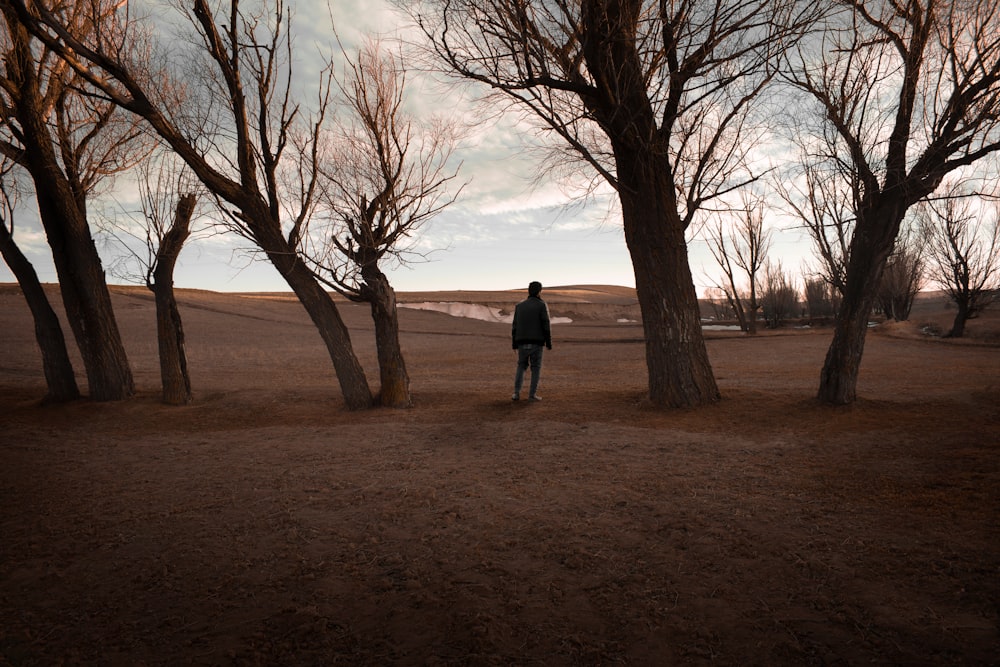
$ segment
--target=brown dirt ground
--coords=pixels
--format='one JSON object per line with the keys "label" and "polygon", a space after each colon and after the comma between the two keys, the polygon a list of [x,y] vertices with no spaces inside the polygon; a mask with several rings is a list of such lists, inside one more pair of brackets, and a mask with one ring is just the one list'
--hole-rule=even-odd
{"label": "brown dirt ground", "polygon": [[[0,665],[333,665],[997,664],[1000,653],[1000,317],[973,322],[968,342],[932,339],[920,333],[926,324],[946,328],[950,314],[928,302],[910,324],[882,327],[869,334],[856,405],[824,408],[812,399],[830,331],[789,329],[752,338],[712,333],[708,350],[725,399],[697,410],[658,411],[644,404],[645,372],[639,327],[594,319],[556,327],[554,350],[546,355],[540,404],[509,401],[514,361],[505,326],[409,309],[401,314],[416,406],[410,410],[345,411],[318,335],[291,299],[181,292],[196,403],[176,409],[159,404],[153,301],[140,290],[115,288],[115,303],[140,394],[118,404],[40,405],[44,389],[28,311],[15,289],[0,291]],[[364,307],[343,307],[364,367],[376,376],[370,321]]]}

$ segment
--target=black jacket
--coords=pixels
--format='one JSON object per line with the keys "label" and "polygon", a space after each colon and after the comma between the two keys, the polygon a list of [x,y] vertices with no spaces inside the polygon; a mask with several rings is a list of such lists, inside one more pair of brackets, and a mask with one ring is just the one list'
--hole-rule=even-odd
{"label": "black jacket", "polygon": [[550,321],[547,306],[541,298],[536,296],[532,296],[518,304],[515,308],[512,326],[512,347],[516,349],[522,344],[543,344],[551,350],[551,342]]}

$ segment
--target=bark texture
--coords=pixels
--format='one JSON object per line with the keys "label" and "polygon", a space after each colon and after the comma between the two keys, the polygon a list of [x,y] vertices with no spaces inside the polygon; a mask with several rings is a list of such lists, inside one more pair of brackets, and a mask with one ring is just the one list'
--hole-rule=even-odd
{"label": "bark texture", "polygon": [[[700,321],[700,311],[688,261],[687,245],[675,209],[664,203],[666,189],[662,183],[651,183],[642,178],[633,181],[635,189],[623,190],[621,194],[625,235],[635,272],[637,296],[642,314],[648,372],[649,399],[655,405],[666,407],[688,407],[719,401],[720,394],[708,356]],[[618,160],[620,178],[629,172],[622,169],[624,159]]]}

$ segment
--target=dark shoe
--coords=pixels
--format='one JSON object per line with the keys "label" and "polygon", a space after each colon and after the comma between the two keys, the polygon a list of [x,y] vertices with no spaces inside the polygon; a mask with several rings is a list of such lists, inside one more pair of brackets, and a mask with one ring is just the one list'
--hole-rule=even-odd
{"label": "dark shoe", "polygon": [[519,399],[519,395],[516,393],[514,393],[511,400],[514,401],[518,401]]}

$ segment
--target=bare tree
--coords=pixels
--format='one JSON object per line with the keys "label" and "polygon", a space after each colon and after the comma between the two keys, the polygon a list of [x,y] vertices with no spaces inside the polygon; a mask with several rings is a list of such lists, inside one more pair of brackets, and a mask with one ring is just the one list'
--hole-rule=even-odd
{"label": "bare tree", "polygon": [[161,150],[139,166],[137,182],[143,221],[138,225],[107,220],[103,226],[125,253],[109,270],[118,277],[143,284],[154,294],[163,402],[172,405],[187,405],[193,400],[185,350],[183,326],[174,291],[173,276],[176,263],[185,243],[194,234],[207,232],[208,228],[192,230],[191,223],[195,216],[200,184],[172,152]]}
{"label": "bare tree", "polygon": [[32,314],[35,330],[35,336],[42,356],[43,370],[47,385],[46,402],[66,402],[79,398],[80,394],[59,319],[51,305],[33,266],[14,240],[14,221],[16,205],[16,189],[10,179],[13,163],[4,158],[0,166],[0,247],[0,254],[16,278]]}
{"label": "bare tree", "polygon": [[810,318],[824,318],[833,316],[839,306],[839,295],[833,287],[821,277],[805,278],[804,294]]}
{"label": "bare tree", "polygon": [[[8,3],[0,3],[4,26],[2,41],[4,70],[0,76],[0,114],[3,125],[0,152],[24,168],[32,178],[40,216],[52,253],[65,310],[86,369],[90,397],[96,400],[120,400],[134,394],[134,381],[116,322],[102,264],[93,241],[87,217],[87,200],[113,174],[128,168],[145,153],[137,126],[110,102],[87,95],[84,84],[68,66],[27,32]],[[114,12],[114,4],[95,2],[86,6],[97,15],[87,15],[82,2],[64,5],[65,31],[78,38],[92,34],[93,21]],[[27,291],[26,297],[36,299],[35,291]]]}
{"label": "bare tree", "polygon": [[[846,271],[849,264],[851,240],[854,232],[855,218],[851,205],[852,189],[843,185],[856,179],[845,164],[837,163],[833,172],[824,172],[819,165],[810,162],[804,154],[800,177],[789,184],[779,182],[778,191],[795,216],[800,219],[812,242],[815,264],[815,274],[839,293],[835,300],[839,305],[846,286]],[[875,304],[887,317],[898,320],[907,320],[915,296],[920,287],[923,266],[920,236],[907,231],[898,235],[879,282]],[[821,293],[807,282],[806,289],[814,289],[814,296],[820,297]]]}
{"label": "bare tree", "polygon": [[1000,205],[994,204],[991,217],[986,219],[983,211],[974,211],[967,192],[965,197],[953,187],[949,197],[929,201],[922,205],[920,212],[921,222],[927,236],[931,278],[942,287],[958,308],[948,337],[960,337],[964,335],[967,320],[974,318],[993,301],[1000,289]]}
{"label": "bare tree", "polygon": [[768,262],[764,269],[764,289],[762,299],[762,307],[766,323],[769,328],[779,328],[785,320],[794,315],[798,309],[799,295],[792,278],[783,268],[780,262]]}
{"label": "bare tree", "polygon": [[736,317],[735,311],[733,310],[731,298],[727,291],[722,288],[715,286],[705,288],[704,298],[712,310],[712,317],[716,320],[729,320]]}
{"label": "bare tree", "polygon": [[922,287],[924,272],[924,238],[918,231],[909,228],[899,234],[893,251],[887,260],[877,291],[877,303],[885,318],[903,322],[908,319],[915,297]]}
{"label": "bare tree", "polygon": [[788,81],[806,94],[815,106],[813,135],[817,140],[810,153],[816,165],[825,165],[830,176],[839,176],[850,193],[855,222],[846,260],[843,299],[820,379],[818,396],[823,401],[840,405],[854,401],[868,318],[876,299],[878,285],[907,210],[935,190],[948,173],[1000,150],[1000,29],[1000,14],[993,0],[932,0],[897,2],[889,0],[840,0],[827,20],[823,37],[803,46],[784,70]]}
{"label": "bare tree", "polygon": [[823,171],[822,166],[810,162],[805,147],[809,142],[803,141],[803,161],[799,178],[792,178],[788,183],[778,182],[776,190],[789,207],[792,214],[800,220],[812,241],[812,246],[816,264],[816,274],[840,294],[844,293],[851,238],[854,227],[854,214],[851,204],[851,192],[849,187],[844,187],[845,180],[850,182],[850,173],[845,173],[840,164],[831,172]]}
{"label": "bare tree", "polygon": [[[770,232],[764,228],[763,201],[754,201],[745,194],[742,208],[727,216],[718,216],[715,227],[707,228],[709,249],[722,270],[725,284],[717,286],[724,291],[738,319],[741,329],[752,335],[757,334],[757,314],[761,306],[759,299],[759,273],[764,265],[770,245]],[[735,219],[731,230],[727,235],[724,225],[724,219]]]}
{"label": "bare tree", "polygon": [[374,324],[381,384],[379,398],[383,407],[411,407],[410,381],[400,343],[396,296],[382,265],[389,261],[406,262],[414,239],[424,225],[453,201],[456,194],[448,196],[445,191],[458,172],[447,167],[457,137],[453,127],[441,119],[429,119],[423,126],[404,110],[406,75],[401,58],[372,41],[358,52],[356,60],[347,62],[347,79],[339,84],[348,112],[336,125],[332,158],[323,167],[324,182],[321,207],[328,217],[314,216],[307,236],[318,236],[318,252],[310,255],[320,279],[352,300],[369,303]]}
{"label": "bare tree", "polygon": [[777,0],[722,0],[710,3],[693,0],[669,0],[658,3],[628,0],[555,0],[533,3],[516,0],[429,0],[412,10],[440,63],[454,75],[491,87],[499,107],[511,104],[528,113],[555,141],[553,150],[583,160],[616,190],[621,204],[625,238],[632,259],[645,336],[650,400],[660,406],[689,406],[717,401],[719,394],[702,336],[697,298],[688,259],[685,231],[706,204],[756,179],[747,168],[748,155],[759,134],[751,122],[752,103],[772,77],[774,57],[803,26],[802,3]]}
{"label": "bare tree", "polygon": [[194,32],[195,49],[184,54],[190,76],[172,79],[165,70],[153,70],[154,59],[131,58],[119,46],[128,43],[137,21],[125,6],[112,18],[95,17],[95,34],[81,38],[67,30],[65,10],[26,0],[0,0],[0,4],[16,11],[18,21],[71,64],[75,71],[119,106],[142,118],[184,161],[228,212],[232,230],[251,240],[266,255],[304,306],[327,346],[347,407],[354,409],[369,407],[374,401],[365,374],[353,350],[349,334],[336,305],[299,253],[305,225],[315,206],[319,156],[318,135],[330,103],[329,68],[319,88],[317,105],[311,116],[295,102],[292,47],[287,28],[291,16],[283,2],[272,3],[266,11],[245,10],[237,0],[222,4],[226,14],[220,19],[206,0],[194,0],[187,18]]}

